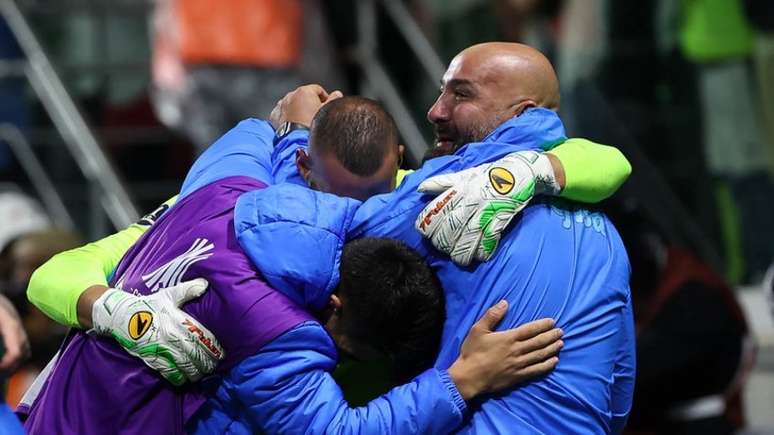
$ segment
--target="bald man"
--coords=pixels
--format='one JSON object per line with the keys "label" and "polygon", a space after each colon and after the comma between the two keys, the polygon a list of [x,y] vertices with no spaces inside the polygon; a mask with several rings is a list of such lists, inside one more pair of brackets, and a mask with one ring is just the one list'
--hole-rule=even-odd
{"label": "bald man", "polygon": [[[494,252],[499,240],[485,237],[466,237],[476,230],[503,227],[540,185],[551,189],[551,180],[523,181],[516,174],[539,159],[531,157],[566,140],[562,123],[555,111],[559,105],[557,79],[549,62],[538,51],[519,44],[489,43],[470,47],[454,58],[442,80],[441,94],[427,115],[438,136],[431,156],[420,169],[406,177],[395,192],[367,199],[354,214],[337,217],[347,228],[347,238],[374,236],[400,239],[423,255],[440,278],[446,294],[447,316],[436,368],[448,368],[460,354],[464,334],[490,305],[504,298],[512,307],[500,327],[510,327],[543,317],[552,317],[566,333],[558,367],[546,377],[472,404],[466,417],[456,422],[461,433],[618,433],[624,427],[633,394],[635,344],[629,286],[629,265],[624,247],[612,223],[603,215],[572,201],[542,197],[523,209],[519,219],[503,235],[495,254],[486,262],[460,266],[426,242],[422,235],[430,237],[435,245],[444,248],[468,244],[466,257],[472,251]],[[243,196],[243,204],[302,197],[298,186],[280,185]],[[253,228],[266,219],[261,210],[236,205],[235,227]],[[338,210],[342,199],[314,194],[317,209]],[[303,222],[310,218],[294,211],[307,209],[300,203],[274,219]],[[260,229],[249,237],[237,237],[250,258],[259,258],[250,239],[261,239]],[[439,222],[453,220],[456,230],[440,231]],[[444,191],[437,200],[419,191]],[[567,179],[565,189],[582,180]],[[595,167],[595,162],[585,161],[579,164]],[[479,198],[456,201],[460,196]]]}
{"label": "bald man", "polygon": [[529,108],[543,107],[557,112],[560,101],[558,80],[552,66],[542,53],[528,46],[520,44],[495,42],[475,45],[462,51],[451,62],[441,81],[441,94],[428,112],[428,119],[434,126],[436,137],[435,146],[428,151],[428,157],[451,154],[465,144],[479,141],[508,119],[519,115]]}

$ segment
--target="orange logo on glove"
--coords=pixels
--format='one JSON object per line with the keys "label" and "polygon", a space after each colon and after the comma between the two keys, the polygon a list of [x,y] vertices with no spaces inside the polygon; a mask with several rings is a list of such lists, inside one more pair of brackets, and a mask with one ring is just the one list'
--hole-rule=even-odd
{"label": "orange logo on glove", "polygon": [[452,190],[441,200],[437,203],[436,203],[435,207],[428,212],[423,219],[420,224],[420,228],[423,232],[431,222],[433,217],[440,212],[457,192],[456,190]]}

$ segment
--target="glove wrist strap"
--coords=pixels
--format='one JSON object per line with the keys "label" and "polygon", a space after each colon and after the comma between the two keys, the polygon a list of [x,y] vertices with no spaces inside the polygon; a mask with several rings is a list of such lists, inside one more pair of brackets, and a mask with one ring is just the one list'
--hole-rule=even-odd
{"label": "glove wrist strap", "polygon": [[101,335],[109,335],[111,331],[112,318],[117,308],[126,298],[129,295],[119,289],[108,288],[94,303],[92,309],[92,316],[93,330]]}
{"label": "glove wrist strap", "polygon": [[535,153],[536,157],[532,159],[532,164],[536,180],[536,194],[558,196],[561,192],[561,188],[558,183],[550,160],[546,154],[542,153]]}

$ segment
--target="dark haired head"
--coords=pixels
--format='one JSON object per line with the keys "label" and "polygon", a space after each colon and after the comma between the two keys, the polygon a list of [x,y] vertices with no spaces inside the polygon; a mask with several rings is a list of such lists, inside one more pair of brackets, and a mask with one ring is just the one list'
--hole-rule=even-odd
{"label": "dark haired head", "polygon": [[363,177],[371,176],[381,167],[387,155],[397,151],[398,143],[398,131],[393,118],[374,100],[357,96],[347,96],[332,101],[322,107],[314,117],[310,132],[310,146],[320,153],[333,153],[344,168],[356,175]]}
{"label": "dark haired head", "polygon": [[402,147],[398,143],[398,133],[394,120],[377,102],[363,97],[349,96],[330,101],[319,110],[312,121],[309,139],[309,156],[299,152],[297,160],[300,172],[311,187],[324,191],[363,200],[376,194],[388,192],[394,188],[396,174],[402,154]]}
{"label": "dark haired head", "polygon": [[437,356],[445,315],[444,293],[438,279],[419,254],[400,242],[390,239],[364,238],[349,242],[345,245],[340,268],[341,281],[337,293],[341,303],[336,334],[332,332],[332,336],[344,336],[345,346],[337,340],[340,347],[350,347],[346,351],[357,355],[357,348],[369,348],[389,357],[393,361],[398,379],[405,380],[431,366]]}

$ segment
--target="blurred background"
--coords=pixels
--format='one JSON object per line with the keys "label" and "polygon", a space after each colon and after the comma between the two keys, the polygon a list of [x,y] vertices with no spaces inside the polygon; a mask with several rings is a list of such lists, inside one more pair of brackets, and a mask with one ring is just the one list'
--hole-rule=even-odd
{"label": "blurred background", "polygon": [[774,242],[774,6],[773,0],[158,0],[0,0],[0,290],[16,304],[31,338],[34,358],[10,379],[6,397],[12,406],[56,348],[63,333],[27,302],[23,293],[32,270],[54,254],[121,229],[177,192],[187,169],[197,154],[244,117],[266,117],[277,100],[297,85],[312,82],[381,100],[396,119],[409,153],[405,166],[416,167],[433,134],[424,115],[436,97],[445,65],[458,51],[474,43],[495,40],[519,41],[538,48],[554,62],[562,88],[562,117],[569,133],[618,147],[633,163],[634,173],[616,197],[603,206],[618,225],[631,256],[638,339],[638,386],[629,427],[630,433],[774,433],[774,323],[767,295],[772,293]]}

